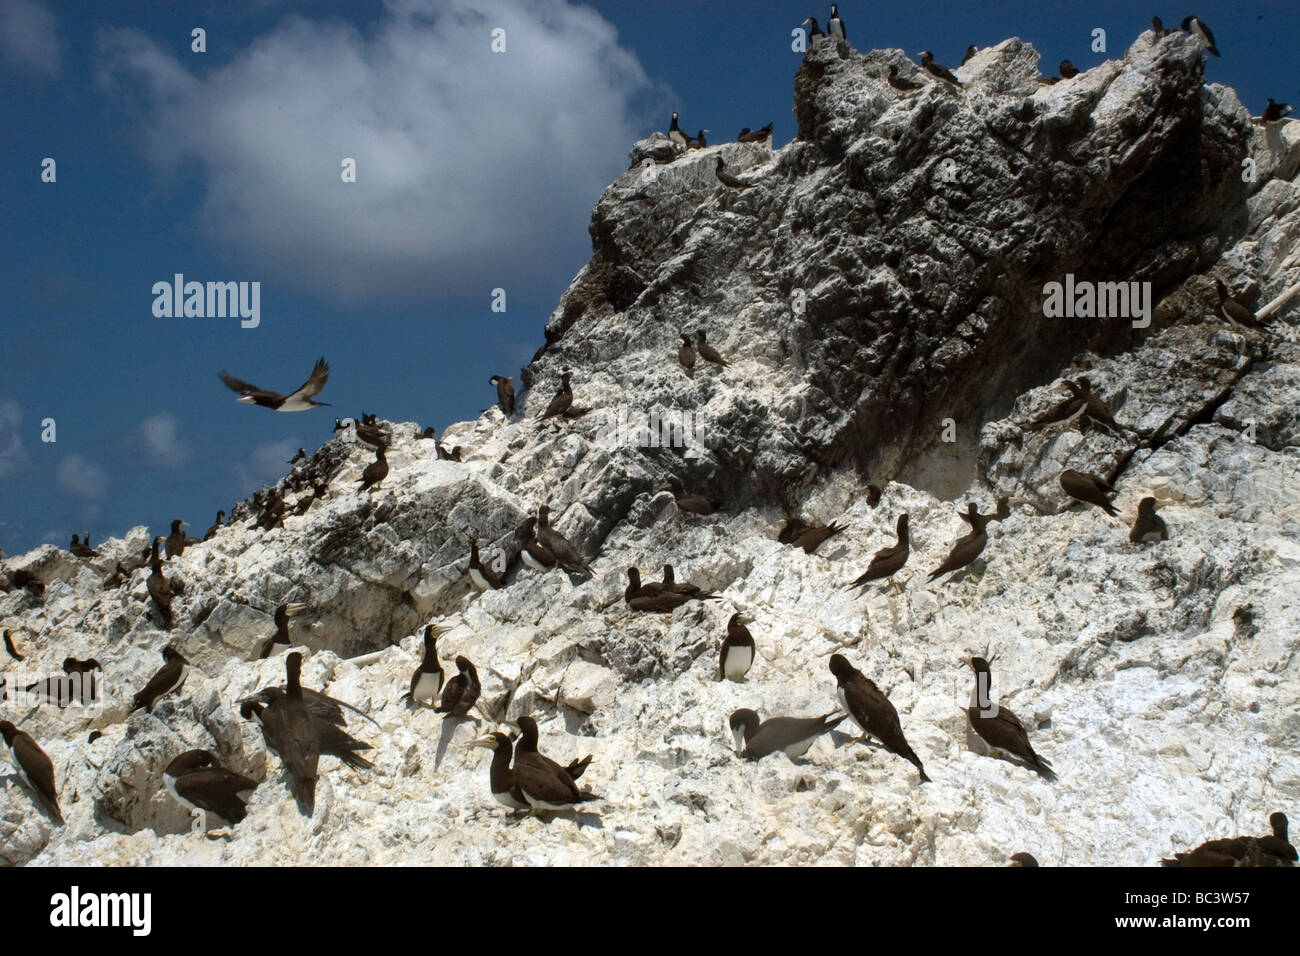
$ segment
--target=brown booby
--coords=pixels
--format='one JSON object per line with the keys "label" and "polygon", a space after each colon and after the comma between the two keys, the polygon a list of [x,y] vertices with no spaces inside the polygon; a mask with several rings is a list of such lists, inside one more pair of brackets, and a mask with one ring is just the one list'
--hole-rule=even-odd
{"label": "brown booby", "polygon": [[897,65],[890,65],[886,79],[890,86],[897,90],[907,93],[914,92],[923,88],[923,84],[918,84],[902,78],[898,74],[898,69]]}
{"label": "brown booby", "polygon": [[1139,501],[1138,513],[1130,534],[1129,540],[1133,543],[1139,543],[1158,540],[1168,540],[1168,532],[1164,521],[1156,512],[1156,498],[1148,496]]}
{"label": "brown booby", "polygon": [[677,112],[672,112],[668,134],[668,138],[675,144],[683,147],[687,147],[689,138],[680,128],[678,121],[679,117]]}
{"label": "brown booby", "polygon": [[205,541],[209,540],[215,536],[222,526],[225,516],[224,510],[218,510],[215,522],[206,532],[202,540]]}
{"label": "brown booby", "polygon": [[169,630],[173,625],[173,615],[171,605],[172,594],[170,583],[163,572],[162,560],[159,551],[163,541],[162,536],[155,536],[150,556],[151,572],[147,580],[148,593],[161,614],[165,627]]}
{"label": "brown booby", "polygon": [[3,630],[3,641],[6,652],[15,660],[20,662],[24,660],[24,656],[18,653],[12,640],[11,632],[8,628]]}
{"label": "brown booby", "polygon": [[486,547],[487,543],[486,539],[476,538],[471,542],[471,553],[468,568],[468,572],[475,586],[481,591],[485,591],[489,589],[499,589],[504,585],[500,576],[489,563],[484,563],[480,556],[480,548]]}
{"label": "brown booby", "polygon": [[809,25],[809,38],[826,36],[821,30],[816,19],[812,17],[808,17],[801,23],[804,25]]}
{"label": "brown booby", "polygon": [[628,567],[627,572],[629,584],[625,591],[625,602],[633,610],[651,613],[669,613],[690,601],[692,597],[681,592],[664,590],[662,585],[651,582],[643,585],[637,567]]}
{"label": "brown booby", "polygon": [[720,598],[711,592],[705,592],[702,588],[687,581],[683,582],[676,582],[674,569],[671,564],[665,563],[663,567],[663,581],[658,585],[659,590],[670,591],[683,594],[693,599],[702,601],[709,600],[717,600]]}
{"label": "brown booby", "polygon": [[17,728],[11,721],[0,721],[0,736],[9,750],[8,759],[23,782],[60,824],[64,825],[55,784],[54,766],[50,758],[29,734]]}
{"label": "brown booby", "polygon": [[469,659],[458,655],[455,661],[460,672],[445,683],[440,703],[435,707],[435,712],[448,714],[453,717],[465,717],[478,698],[481,692],[481,684],[475,667]]}
{"label": "brown booby", "polygon": [[1152,29],[1157,37],[1163,37],[1168,31],[1163,26],[1161,18],[1157,16],[1153,16],[1152,21]]}
{"label": "brown booby", "polygon": [[[536,748],[536,727],[527,716],[520,718],[521,735],[514,752],[514,780],[525,800],[533,811],[567,811],[584,802],[601,799],[597,795],[579,790],[573,778],[564,768],[540,754]],[[524,728],[531,724],[532,734]]]}
{"label": "brown booby", "polygon": [[1062,60],[1058,67],[1058,73],[1062,79],[1070,79],[1080,74],[1080,72],[1070,60]]}
{"label": "brown booby", "polygon": [[932,53],[928,51],[921,51],[920,55],[922,68],[935,77],[959,87],[962,86],[961,82],[947,69],[934,61]]}
{"label": "brown booby", "polygon": [[289,632],[289,618],[300,614],[308,609],[308,605],[304,603],[283,603],[276,608],[273,617],[276,629],[272,637],[265,642],[259,655],[259,659],[266,659],[275,645],[280,644],[287,646],[291,644]]}
{"label": "brown booby", "polygon": [[876,737],[888,751],[912,763],[919,771],[921,784],[930,781],[919,758],[906,741],[896,709],[877,685],[858,670],[842,654],[831,655],[829,667],[837,682],[837,693],[842,707],[862,730],[865,737]]}
{"label": "brown booby", "polygon": [[722,644],[719,663],[719,672],[723,678],[734,681],[742,681],[751,668],[756,652],[756,647],[753,637],[745,625],[753,621],[752,617],[738,611],[732,615],[727,624],[727,633]]}
{"label": "brown booby", "polygon": [[74,556],[82,558],[90,558],[97,557],[98,553],[89,547],[89,535],[87,532],[86,537],[87,541],[83,544],[78,535],[73,534],[71,542],[69,546],[69,550]]}
{"label": "brown booby", "polygon": [[1272,98],[1268,98],[1266,108],[1261,115],[1259,121],[1262,124],[1274,122],[1282,119],[1293,110],[1288,104],[1282,103],[1276,103]]}
{"label": "brown booby", "polygon": [[168,559],[181,556],[186,546],[192,543],[196,543],[196,539],[191,538],[184,533],[183,528],[188,527],[187,523],[180,519],[176,519],[171,522],[171,532],[166,539],[165,551]]}
{"label": "brown booby", "polygon": [[1008,497],[1003,496],[998,499],[995,512],[988,514],[979,513],[976,504],[968,501],[968,512],[958,512],[958,516],[969,524],[973,531],[983,531],[990,522],[1004,520],[1011,515]]}
{"label": "brown booby", "polygon": [[721,508],[721,504],[703,495],[685,492],[681,481],[675,476],[670,476],[665,485],[658,489],[659,492],[671,490],[679,510],[703,516],[711,515]]}
{"label": "brown booby", "polygon": [[717,158],[715,168],[715,177],[726,187],[742,191],[752,186],[753,184],[743,182],[727,171],[725,162],[720,154]]}
{"label": "brown booby", "polygon": [[686,333],[681,333],[680,337],[683,343],[679,349],[678,356],[680,364],[689,371],[694,369],[696,362],[696,353],[693,347],[690,335]]}
{"label": "brown booby", "polygon": [[286,504],[283,497],[277,488],[271,487],[262,498],[261,513],[254,523],[257,527],[268,531],[277,527],[283,527],[283,519],[286,509]]}
{"label": "brown booby", "polygon": [[300,411],[329,404],[314,401],[312,397],[319,393],[326,383],[329,375],[329,366],[322,357],[316,364],[308,380],[294,392],[284,395],[259,388],[229,375],[223,371],[219,377],[230,388],[242,395],[238,402],[254,404],[283,412]]}
{"label": "brown booby", "polygon": [[812,718],[775,717],[761,722],[757,713],[751,709],[741,708],[730,714],[729,723],[738,752],[747,759],[756,760],[780,750],[792,759],[802,757],[821,735],[828,732],[845,719],[846,715],[835,716],[834,712]]}
{"label": "brown booby", "polygon": [[696,334],[695,346],[698,354],[708,362],[724,367],[729,367],[729,363],[710,345],[706,342],[706,334],[704,330],[699,330]]}
{"label": "brown booby", "polygon": [[1220,303],[1220,313],[1224,318],[1246,327],[1256,329],[1264,328],[1253,312],[1238,300],[1231,296],[1223,282],[1215,278],[1216,289]]}
{"label": "brown booby", "polygon": [[1181,29],[1199,38],[1206,46],[1207,52],[1216,57],[1221,56],[1215,45],[1215,40],[1212,32],[1208,26],[1196,16],[1188,16],[1181,21]]}
{"label": "brown booby", "polygon": [[555,558],[557,564],[565,571],[572,574],[580,574],[590,577],[595,574],[579,551],[571,542],[552,527],[549,520],[550,510],[548,505],[539,507],[537,522],[537,539],[546,552]]}
{"label": "brown booby", "polygon": [[562,766],[555,761],[538,752],[539,731],[536,720],[530,716],[525,715],[519,717],[515,722],[521,731],[516,748],[516,753],[535,753],[541,762],[555,770],[561,770],[570,776],[575,781],[581,777],[591,762],[593,755],[575,759],[566,766]]}
{"label": "brown booby", "polygon": [[498,397],[498,407],[506,417],[513,415],[515,408],[515,394],[513,384],[514,378],[500,375],[493,375],[489,380],[489,384],[496,386]]}
{"label": "brown booby", "polygon": [[893,546],[877,551],[865,572],[848,585],[847,589],[858,587],[878,579],[889,578],[904,566],[910,553],[909,519],[907,514],[901,514],[897,521],[897,543]]}
{"label": "brown booby", "polygon": [[[313,719],[320,755],[336,757],[345,765],[355,770],[373,769],[373,763],[359,755],[357,751],[373,749],[370,744],[352,737],[340,725],[333,723],[322,712],[321,700],[331,700],[304,688],[304,699]],[[268,702],[264,703],[254,699],[246,699],[240,703],[240,714],[244,719],[255,721],[263,730],[264,741],[266,739],[263,716],[269,703],[284,697],[286,692],[280,686],[266,690]],[[279,757],[277,748],[268,739],[267,746],[269,751]]]}
{"label": "brown booby", "polygon": [[1117,513],[1110,501],[1115,493],[1111,486],[1102,478],[1067,468],[1059,477],[1060,486],[1070,496],[1080,502],[1095,505],[1103,509],[1108,515],[1117,516]]}
{"label": "brown booby", "polygon": [[796,517],[786,518],[778,535],[778,542],[801,548],[808,554],[812,554],[829,538],[845,530],[847,526],[833,522],[826,526],[810,525]]}
{"label": "brown booby", "polygon": [[761,143],[767,141],[772,135],[774,123],[768,123],[767,125],[757,130],[751,130],[747,127],[743,128],[737,138],[737,142]]}
{"label": "brown booby", "polygon": [[1161,859],[1163,867],[1226,867],[1239,866],[1262,867],[1293,867],[1297,860],[1297,849],[1288,842],[1288,819],[1283,812],[1274,812],[1269,818],[1273,833],[1263,837],[1241,837],[1211,840],[1190,851],[1175,852],[1173,859]]}
{"label": "brown booby", "polygon": [[163,779],[166,789],[192,814],[196,809],[216,817],[221,825],[228,826],[241,822],[246,815],[246,799],[259,784],[250,778],[221,767],[215,755],[205,750],[189,750],[172,759],[164,770]]}
{"label": "brown booby", "polygon": [[351,431],[359,442],[373,448],[387,447],[391,442],[390,434],[383,428],[377,425],[370,425],[352,422]]}
{"label": "brown booby", "polygon": [[1108,407],[1098,393],[1094,391],[1090,381],[1087,377],[1081,377],[1078,381],[1066,380],[1063,382],[1073,395],[1069,405],[1075,412],[1081,408],[1087,418],[1104,426],[1116,433],[1121,433],[1126,430],[1115,421]]}
{"label": "brown booby", "polygon": [[360,491],[374,490],[379,487],[388,474],[389,468],[385,455],[385,446],[381,444],[376,449],[376,460],[370,464],[364,469],[360,483]]}
{"label": "brown booby", "polygon": [[544,570],[554,568],[557,563],[555,558],[540,542],[536,535],[536,527],[537,521],[536,517],[529,516],[522,527],[522,533],[523,543],[520,555],[526,566],[538,570]]}
{"label": "brown booby", "polygon": [[704,135],[712,130],[700,129],[696,138],[692,139],[688,136],[687,143],[687,149],[699,149],[706,148],[708,144]]}
{"label": "brown booby", "polygon": [[979,557],[987,543],[988,537],[986,531],[981,527],[958,539],[947,557],[938,568],[930,572],[927,580],[932,581],[942,575],[962,569]]}
{"label": "brown booby", "polygon": [[301,460],[305,459],[307,455],[304,448],[300,447],[293,457],[285,462],[291,465],[296,465]]}
{"label": "brown booby", "polygon": [[165,663],[150,679],[142,690],[134,694],[131,713],[143,707],[147,713],[152,713],[152,708],[158,699],[182,687],[188,675],[188,660],[176,649],[169,645],[163,648],[162,654]]}
{"label": "brown booby", "polygon": [[537,420],[542,421],[559,415],[563,415],[572,407],[573,395],[570,382],[571,376],[571,371],[564,370],[561,375],[561,385],[559,390],[549,403],[545,411]]}
{"label": "brown booby", "polygon": [[433,706],[442,690],[445,676],[437,656],[436,640],[439,635],[446,632],[444,628],[435,629],[433,625],[427,625],[424,633],[423,644],[424,650],[421,662],[411,677],[409,691],[402,699],[416,703],[423,702]]}
{"label": "brown booby", "polygon": [[965,65],[971,59],[979,52],[978,47],[972,44],[968,46],[961,62],[961,65]]}
{"label": "brown booby", "polygon": [[847,34],[842,19],[839,17],[836,4],[832,3],[830,16],[827,26],[827,35],[843,40],[847,41]]}
{"label": "brown booby", "polygon": [[1009,867],[1023,867],[1038,868],[1039,864],[1035,857],[1029,853],[1024,851],[1013,854],[1010,858]]}
{"label": "brown booby", "polygon": [[471,746],[484,748],[493,750],[489,778],[491,795],[500,803],[512,810],[529,810],[530,806],[518,786],[511,764],[513,749],[509,736],[500,732],[494,732],[471,742]]}
{"label": "brown booby", "polygon": [[[309,688],[303,687],[301,693],[314,719],[319,723],[327,723],[342,727],[347,723],[343,710],[347,709],[369,721],[378,728],[378,723],[366,713],[345,702]],[[265,706],[283,697],[287,693],[285,685],[266,687],[253,694],[238,701],[239,706],[250,703]]]}
{"label": "brown booby", "polygon": [[976,676],[973,705],[967,708],[967,714],[973,729],[989,746],[1001,749],[1027,762],[1040,776],[1049,781],[1055,781],[1056,777],[1049,762],[1035,752],[1029,741],[1027,732],[1022,722],[1005,706],[991,703],[991,675],[990,662],[980,657],[972,657],[968,662]]}
{"label": "brown booby", "polygon": [[292,790],[301,810],[310,816],[313,811],[320,747],[316,723],[304,700],[300,679],[302,655],[296,651],[286,657],[286,690],[283,696],[273,699],[260,715],[264,736],[269,748],[274,750],[293,779]]}
{"label": "brown booby", "polygon": [[440,442],[435,442],[435,448],[437,456],[440,460],[444,460],[458,462],[462,461],[462,446],[454,446],[449,449]]}

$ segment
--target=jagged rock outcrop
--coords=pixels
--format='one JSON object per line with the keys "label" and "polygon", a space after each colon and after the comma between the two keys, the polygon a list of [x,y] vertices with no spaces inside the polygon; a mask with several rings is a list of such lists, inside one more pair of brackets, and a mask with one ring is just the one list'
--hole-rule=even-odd
{"label": "jagged rock outcrop", "polygon": [[[442,436],[465,449],[464,464],[440,460],[413,424],[391,423],[390,474],[377,492],[358,490],[370,452],[335,437],[276,486],[289,505],[281,528],[257,530],[253,505],[235,507],[230,526],[168,563],[176,625],[165,632],[138,569],[124,587],[103,589],[104,574],[149,542],[146,528],[100,544],[90,564],[48,547],[5,561],[45,581],[43,599],[20,587],[0,595],[0,616],[46,674],[66,656],[101,658],[107,697],[102,711],[37,709],[23,723],[53,757],[67,828],[53,830],[15,783],[0,792],[0,858],[9,863],[293,863],[329,856],[334,863],[1000,863],[1017,849],[1058,864],[1147,864],[1213,834],[1247,832],[1300,796],[1297,646],[1300,641],[1300,501],[1295,494],[1300,368],[1292,301],[1261,335],[1219,319],[1212,275],[1255,309],[1295,283],[1300,226],[1300,123],[1254,127],[1230,88],[1205,85],[1194,40],[1143,33],[1124,56],[1048,88],[1037,85],[1036,51],[1017,39],[982,52],[958,72],[965,85],[900,95],[883,80],[890,64],[915,74],[898,50],[860,54],[830,40],[814,43],[794,81],[800,138],[780,150],[729,143],[681,154],[659,134],[632,148],[632,168],[605,191],[592,215],[593,256],[559,301],[513,419],[493,408]],[[478,664],[487,716],[538,715],[546,753],[562,761],[593,753],[585,782],[605,796],[597,819],[507,822],[488,794],[486,754],[467,745],[487,721],[454,721],[401,702],[430,619],[450,626],[438,645],[445,668],[461,653]],[[283,647],[258,662],[278,603],[307,602],[289,637],[308,652],[303,681],[370,712],[379,728],[352,718],[348,731],[374,744],[374,770],[352,771],[325,757],[314,817],[300,818],[258,731],[233,708],[240,695],[283,680]],[[836,705],[826,658],[840,650],[887,692],[934,783],[919,788],[911,765],[834,733],[797,765],[780,756],[749,764],[730,753],[727,714],[744,705],[767,715],[823,713]],[[167,759],[189,746],[219,749],[229,767],[263,781],[230,842],[204,841],[160,785]],[[1020,716],[1061,777],[1055,785],[985,752],[963,715],[972,680],[958,657],[997,648],[995,694]],[[472,538],[486,538],[489,560],[517,553],[522,520],[540,505],[592,561],[593,579],[511,568],[505,589],[478,594],[464,574]],[[1153,320],[1045,318],[1042,286],[1071,272],[1080,281],[1151,281]],[[1066,506],[1056,478],[1065,466],[1114,477],[1126,522],[1144,495],[1157,496],[1171,540],[1133,546],[1123,522]],[[722,597],[662,616],[631,613],[621,600],[630,564],[655,581],[662,563]],[[924,581],[966,529],[953,508],[975,498],[987,512],[1000,494],[1018,501],[975,563],[949,580]],[[1033,424],[1063,396],[1059,380],[1087,376],[1122,428]],[[744,608],[759,652],[747,683],[713,680],[727,616]],[[170,640],[194,663],[187,685],[147,714],[128,710]],[[908,513],[913,552],[897,583],[845,591]],[[850,527],[812,556],[774,541],[785,509]],[[694,441],[652,445],[636,426],[650,412],[685,416]],[[682,514],[662,485],[670,474],[725,505],[717,516]],[[679,333],[702,329],[731,365],[678,365]],[[568,368],[581,416],[536,422]],[[752,189],[729,191],[713,175],[718,155]],[[857,492],[868,476],[886,490],[876,509]],[[294,505],[326,480],[330,490],[300,517]]]}

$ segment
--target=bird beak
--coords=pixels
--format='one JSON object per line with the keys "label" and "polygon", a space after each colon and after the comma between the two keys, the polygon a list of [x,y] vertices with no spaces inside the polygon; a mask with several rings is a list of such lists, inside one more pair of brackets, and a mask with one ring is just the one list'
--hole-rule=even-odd
{"label": "bird beak", "polygon": [[304,603],[291,603],[286,606],[286,614],[289,616],[295,616],[301,614],[307,610],[308,605]]}
{"label": "bird beak", "polygon": [[494,738],[488,737],[483,737],[474,739],[469,746],[487,749],[496,749],[497,744]]}
{"label": "bird beak", "polygon": [[180,525],[181,528],[189,527],[188,522],[182,521]]}

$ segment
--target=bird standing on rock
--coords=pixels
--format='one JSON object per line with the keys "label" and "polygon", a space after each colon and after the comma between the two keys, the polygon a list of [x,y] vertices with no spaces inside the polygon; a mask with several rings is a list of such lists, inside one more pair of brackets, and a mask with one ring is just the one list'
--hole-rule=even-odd
{"label": "bird standing on rock", "polygon": [[1059,484],[1066,493],[1079,502],[1093,504],[1103,509],[1109,515],[1116,517],[1117,513],[1110,501],[1115,493],[1112,487],[1102,478],[1072,469],[1067,469],[1059,476]]}

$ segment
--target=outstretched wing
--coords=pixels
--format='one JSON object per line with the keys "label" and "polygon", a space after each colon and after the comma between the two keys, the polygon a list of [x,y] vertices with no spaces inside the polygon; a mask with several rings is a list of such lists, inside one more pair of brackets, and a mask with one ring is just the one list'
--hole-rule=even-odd
{"label": "outstretched wing", "polygon": [[283,397],[277,393],[262,389],[256,386],[233,377],[223,371],[218,376],[228,387],[246,397],[258,400],[278,401]]}
{"label": "outstretched wing", "polygon": [[294,392],[289,395],[286,403],[291,403],[295,400],[305,400],[310,399],[319,393],[326,383],[329,375],[329,367],[322,356],[317,362],[308,380]]}

